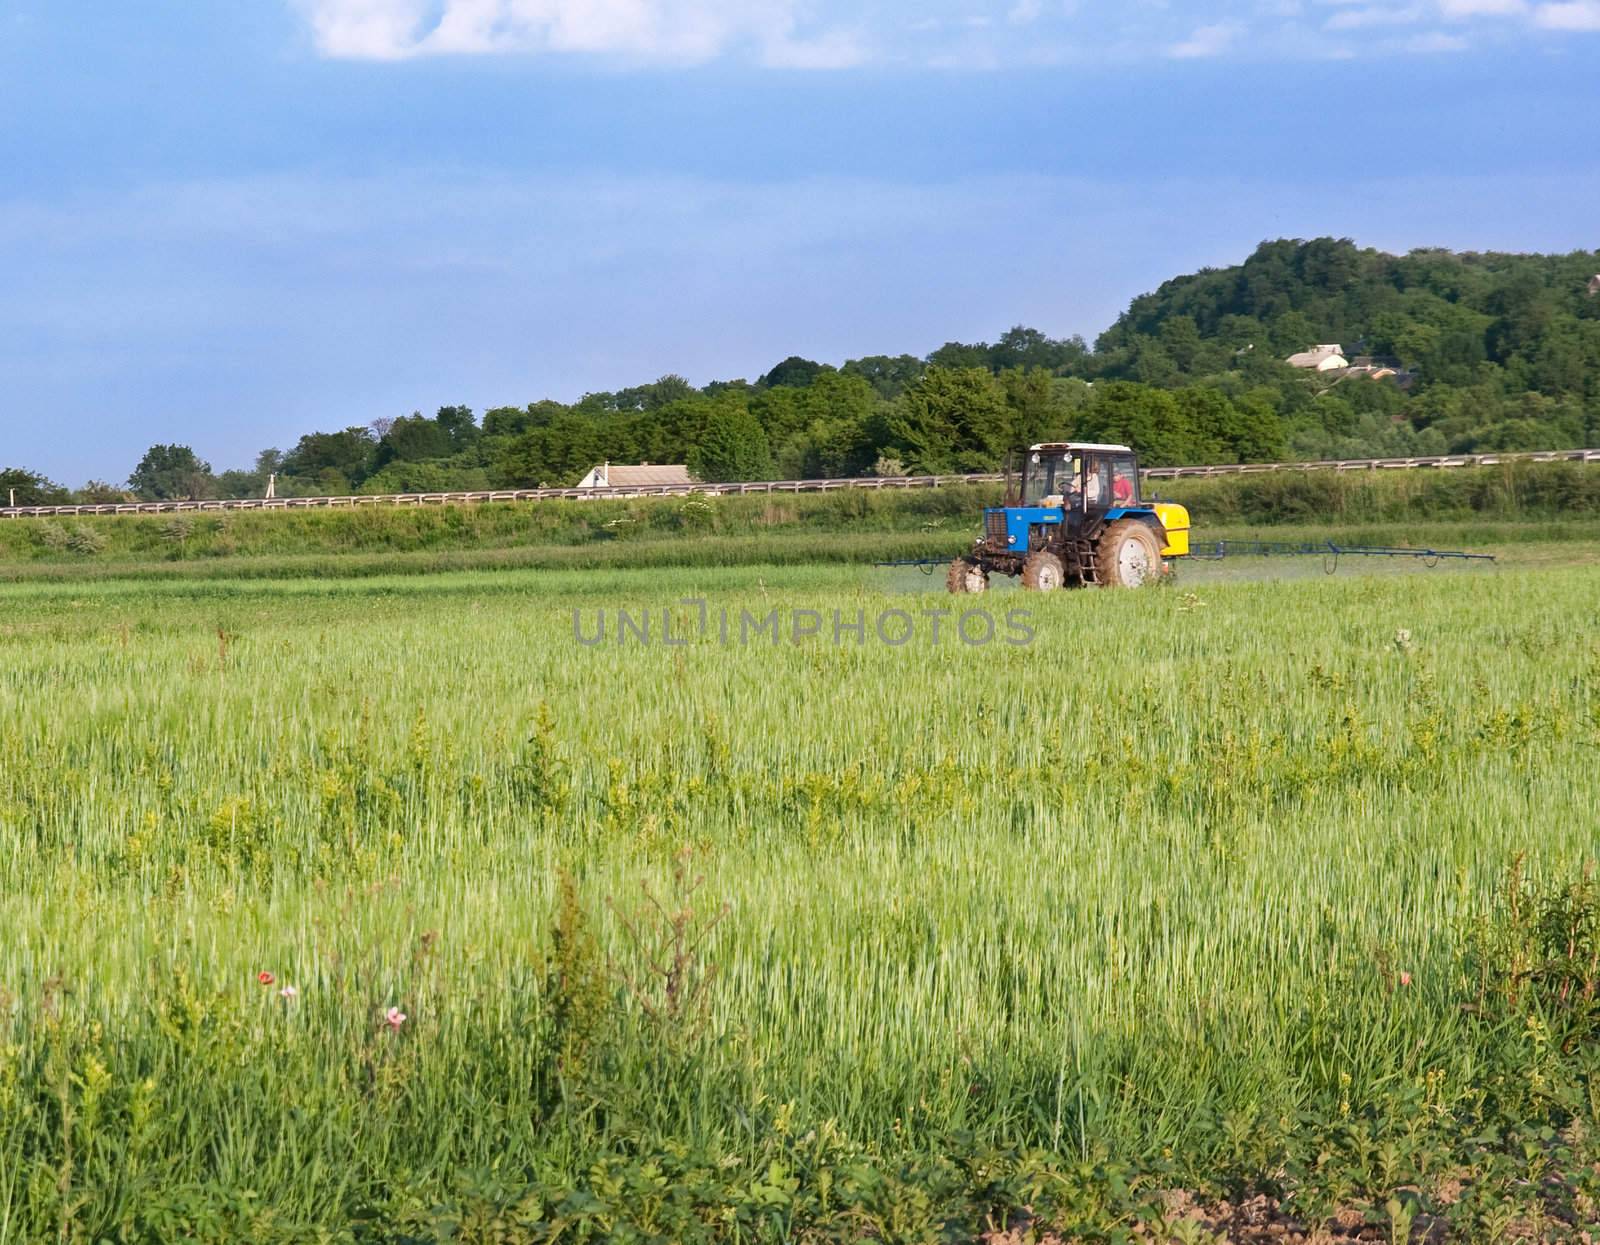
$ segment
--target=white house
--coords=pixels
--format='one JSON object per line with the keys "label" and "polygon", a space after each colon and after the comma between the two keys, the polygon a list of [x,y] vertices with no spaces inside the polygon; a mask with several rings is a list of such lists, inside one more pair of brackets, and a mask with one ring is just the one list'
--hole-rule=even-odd
{"label": "white house", "polygon": [[1600,294],[1600,274],[1597,274],[1589,283],[1587,288],[1589,296],[1593,297]]}
{"label": "white house", "polygon": [[1286,362],[1293,367],[1324,372],[1347,369],[1349,365],[1339,344],[1319,344],[1307,350],[1289,356]]}
{"label": "white house", "polygon": [[606,462],[594,467],[576,487],[583,488],[636,488],[685,485],[693,484],[686,465],[665,465],[644,463],[636,465],[616,465]]}

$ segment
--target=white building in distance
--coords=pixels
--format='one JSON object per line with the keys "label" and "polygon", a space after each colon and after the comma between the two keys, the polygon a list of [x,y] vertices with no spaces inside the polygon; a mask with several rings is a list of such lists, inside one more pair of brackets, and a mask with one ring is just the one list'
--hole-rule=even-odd
{"label": "white building in distance", "polygon": [[1319,344],[1307,350],[1289,356],[1286,362],[1293,367],[1321,372],[1326,372],[1346,369],[1350,365],[1342,352],[1342,347],[1337,344]]}
{"label": "white building in distance", "polygon": [[635,465],[616,465],[606,462],[594,467],[578,484],[577,488],[639,488],[694,484],[685,465],[663,465],[646,463]]}

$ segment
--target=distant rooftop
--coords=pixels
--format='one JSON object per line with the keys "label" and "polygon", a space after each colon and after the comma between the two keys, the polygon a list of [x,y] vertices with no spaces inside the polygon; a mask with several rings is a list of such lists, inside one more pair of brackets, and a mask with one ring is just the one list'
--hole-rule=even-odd
{"label": "distant rooftop", "polygon": [[630,488],[684,485],[693,483],[685,464],[669,465],[644,463],[635,465],[612,464],[607,462],[593,468],[578,487],[597,487]]}
{"label": "distant rooftop", "polygon": [[1289,356],[1286,362],[1291,366],[1310,369],[1327,370],[1346,366],[1342,345],[1334,344],[1317,344],[1307,350]]}

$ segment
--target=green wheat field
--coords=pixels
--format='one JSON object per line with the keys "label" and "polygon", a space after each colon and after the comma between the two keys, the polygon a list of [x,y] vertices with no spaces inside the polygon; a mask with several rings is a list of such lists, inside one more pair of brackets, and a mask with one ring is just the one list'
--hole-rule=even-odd
{"label": "green wheat field", "polygon": [[[920,612],[953,604],[916,572],[825,566],[468,572],[400,578],[25,583],[0,588],[0,1241],[876,1241],[1211,1240],[1198,1208],[1260,1195],[1302,1225],[1360,1222],[1385,1241],[1432,1228],[1458,1239],[1578,1239],[1600,1198],[1600,916],[1586,864],[1600,852],[1600,566],[1511,565],[1309,575],[1194,573],[1144,593],[989,594],[997,638],[973,645]],[[738,642],[739,618],[776,612],[783,635]],[[617,610],[651,618],[651,643],[616,641]],[[910,642],[884,643],[873,623],[887,609],[910,618]],[[1007,643],[1005,612],[1025,608],[1032,643]],[[792,643],[795,611],[816,611],[822,634]],[[833,636],[833,612],[865,629]]]}

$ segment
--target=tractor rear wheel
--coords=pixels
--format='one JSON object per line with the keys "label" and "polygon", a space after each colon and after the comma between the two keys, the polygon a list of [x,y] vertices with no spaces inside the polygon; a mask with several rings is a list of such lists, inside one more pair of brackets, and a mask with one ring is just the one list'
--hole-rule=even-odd
{"label": "tractor rear wheel", "polygon": [[1021,582],[1022,588],[1040,591],[1051,591],[1062,588],[1065,582],[1065,568],[1060,557],[1051,552],[1035,551],[1027,556],[1023,564]]}
{"label": "tractor rear wheel", "polygon": [[1116,521],[1108,527],[1098,543],[1095,554],[1098,583],[1105,586],[1137,588],[1155,582],[1161,574],[1160,543],[1151,527],[1143,521],[1129,518]]}
{"label": "tractor rear wheel", "polygon": [[947,573],[947,590],[953,594],[983,593],[988,587],[988,572],[978,563],[969,557],[957,557],[951,564]]}

